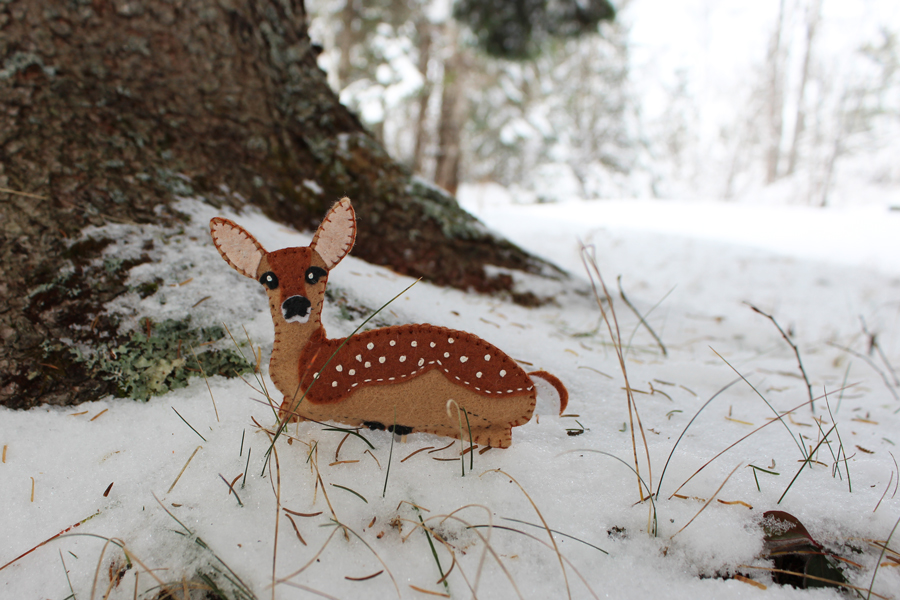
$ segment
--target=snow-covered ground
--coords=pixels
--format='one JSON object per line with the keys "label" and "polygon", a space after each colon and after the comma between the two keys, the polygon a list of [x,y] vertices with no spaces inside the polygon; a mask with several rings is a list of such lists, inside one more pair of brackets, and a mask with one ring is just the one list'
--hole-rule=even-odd
{"label": "snow-covered ground", "polygon": [[[472,331],[523,361],[560,376],[571,394],[567,416],[559,417],[548,399],[539,404],[539,417],[513,431],[513,446],[458,460],[460,443],[415,432],[402,441],[385,432],[362,432],[370,444],[311,423],[292,427],[276,444],[277,469],[262,474],[264,455],[274,418],[260,393],[241,380],[195,378],[190,386],[144,403],[110,398],[74,407],[0,412],[0,507],[0,566],[36,548],[0,571],[0,598],[155,598],[161,583],[173,584],[175,597],[207,575],[238,599],[243,585],[257,598],[427,598],[429,593],[461,598],[647,598],[838,598],[835,589],[807,591],[773,585],[762,553],[761,515],[778,508],[800,519],[814,538],[856,563],[845,571],[850,584],[868,591],[881,548],[900,515],[897,493],[898,388],[889,365],[900,365],[900,214],[883,209],[827,210],[658,201],[588,202],[518,206],[503,189],[464,188],[460,200],[493,229],[572,272],[571,283],[515,275],[520,286],[554,301],[534,310],[502,300],[418,283],[379,315],[381,323],[426,322]],[[169,285],[142,301],[142,310],[161,319],[191,313],[196,324],[224,323],[262,348],[264,374],[272,340],[271,323],[260,286],[229,269],[213,248],[205,226],[215,209],[188,200],[180,207],[196,218],[183,233],[112,226],[102,233],[132,239],[155,236],[166,267],[139,266],[132,272],[135,282],[160,277]],[[657,535],[651,535],[653,504],[640,501],[637,477],[618,458],[634,467],[632,434],[623,374],[580,259],[580,241],[591,246],[613,299],[629,380],[646,438],[649,466],[639,431],[636,445],[641,474],[656,496]],[[353,305],[375,309],[410,284],[412,280],[349,257],[330,275],[330,288]],[[750,309],[748,302],[774,317],[792,335],[816,397],[815,414],[805,405],[731,449],[681,487],[704,463],[775,415],[809,400],[794,354],[771,321]],[[311,234],[291,231],[254,213],[229,215],[270,248],[309,244]],[[899,537],[894,537],[874,580],[873,593],[900,598]],[[330,336],[347,336],[363,319],[345,315],[331,301],[323,317]],[[623,291],[661,339],[667,355],[619,297],[619,275]],[[804,456],[835,423],[837,427],[785,494]],[[759,390],[740,380],[715,397],[675,444],[702,405],[739,375]],[[885,357],[870,351],[863,321]],[[135,245],[124,242],[108,251],[126,254]],[[834,473],[840,445],[849,457]],[[730,576],[749,575],[767,590]],[[235,481],[240,505],[223,480]],[[66,535],[36,546],[79,522]],[[541,522],[560,533],[550,538]],[[425,535],[423,522],[440,540]]]}

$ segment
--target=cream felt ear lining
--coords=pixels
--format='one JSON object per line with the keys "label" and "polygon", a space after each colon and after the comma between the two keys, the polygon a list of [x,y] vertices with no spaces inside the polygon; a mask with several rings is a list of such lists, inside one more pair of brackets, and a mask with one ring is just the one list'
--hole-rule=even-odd
{"label": "cream felt ear lining", "polygon": [[218,251],[227,262],[240,273],[255,280],[260,260],[267,253],[251,234],[238,225],[227,219],[216,217],[210,221],[211,236]]}
{"label": "cream felt ear lining", "polygon": [[[568,393],[557,377],[542,371],[527,373],[510,357],[486,341],[470,333],[427,324],[401,325],[370,330],[343,339],[328,339],[320,317],[328,277],[306,277],[312,267],[332,269],[350,252],[356,237],[355,214],[349,199],[344,198],[334,205],[323,220],[308,248],[288,248],[267,253],[249,233],[226,219],[212,219],[211,232],[217,248],[226,261],[243,274],[254,278],[262,260],[266,271],[272,271],[279,286],[268,291],[275,334],[270,366],[270,377],[284,397],[280,410],[282,417],[326,421],[406,432],[415,431],[473,440],[477,444],[506,448],[512,443],[512,428],[528,422],[534,411],[537,393],[532,376],[548,381],[559,393],[561,410],[567,405]],[[305,321],[285,319],[285,305],[296,306],[300,297],[310,312]]]}
{"label": "cream felt ear lining", "polygon": [[326,264],[326,268],[330,270],[348,254],[355,243],[356,231],[356,224],[355,213],[348,198],[344,198],[333,206],[317,230],[310,247],[317,252]]}

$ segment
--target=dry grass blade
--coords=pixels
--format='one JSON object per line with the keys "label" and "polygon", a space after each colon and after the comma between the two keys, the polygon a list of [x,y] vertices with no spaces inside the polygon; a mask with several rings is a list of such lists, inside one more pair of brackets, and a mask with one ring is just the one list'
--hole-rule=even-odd
{"label": "dry grass blade", "polygon": [[360,577],[354,577],[346,576],[343,578],[350,581],[354,581],[358,582],[373,579],[378,576],[384,572],[383,569],[376,572],[366,576]]}
{"label": "dry grass blade", "polygon": [[90,533],[68,533],[64,535],[56,536],[52,539],[67,537],[84,537],[100,539],[106,542],[104,548],[109,544],[116,546],[127,556],[129,560],[135,563],[151,576],[164,591],[170,590],[169,585],[164,582],[155,574],[155,570],[151,570],[132,550],[130,550],[122,540],[115,538],[109,538],[101,535]]}
{"label": "dry grass blade", "polygon": [[[236,599],[248,599],[255,600],[256,596],[250,591],[250,589],[236,573],[207,545],[205,541],[189,528],[170,511],[159,499],[154,492],[153,497],[168,516],[181,526],[184,531],[183,535],[187,538],[193,540],[193,543],[205,550],[228,572],[227,575],[223,573],[228,581],[235,587]],[[139,563],[141,567],[148,571],[158,582],[162,583],[155,574],[149,571],[146,566],[137,559],[123,544],[118,544],[129,558]],[[116,543],[115,538],[112,543]],[[92,534],[82,534],[85,535],[94,535]],[[93,536],[102,538],[102,536]]]}
{"label": "dry grass blade", "polygon": [[737,378],[721,388],[711,397],[704,403],[685,427],[673,446],[666,461],[657,486],[656,498],[658,499],[665,473],[675,451],[675,450],[687,431],[705,408],[716,398],[742,379]]}
{"label": "dry grass blade", "polygon": [[416,512],[418,519],[422,526],[431,551],[439,572],[441,576],[437,583],[438,585],[443,584],[449,594],[449,585],[446,580],[456,563],[455,557],[454,553],[450,552],[453,559],[451,569],[445,574],[443,571],[439,558],[432,539],[434,537],[434,532],[429,529],[425,524],[420,512],[416,508]]}
{"label": "dry grass blade", "polygon": [[285,509],[286,514],[287,518],[288,518],[300,542],[305,546],[308,546],[304,539],[300,533],[298,528],[294,520],[290,514],[286,513],[290,512]]}
{"label": "dry grass blade", "polygon": [[168,490],[167,490],[166,494],[168,494],[172,491],[182,475],[194,457],[201,448],[202,450],[202,446],[198,446],[194,451],[186,462]]}
{"label": "dry grass blade", "polygon": [[98,558],[93,581],[92,586],[90,598],[93,600],[95,596],[96,589],[103,558],[105,554],[106,550],[111,542],[111,540],[107,539],[104,544],[101,550],[100,554]]}
{"label": "dry grass blade", "polygon": [[[839,431],[836,426],[836,421],[830,407],[830,403],[826,392],[825,396],[826,406],[832,423],[835,423],[835,433],[838,439],[839,447],[838,452],[835,458],[835,468],[839,474],[840,455],[844,454],[844,460],[843,460],[848,482],[848,491],[852,494],[852,484],[849,470],[849,466],[845,448],[843,446],[842,440]],[[834,475],[833,471],[832,478]]]}
{"label": "dry grass blade", "polygon": [[[613,300],[605,284],[596,261],[593,247],[589,247],[582,244],[581,251],[582,262],[589,277],[594,297],[615,349],[620,368],[622,372],[625,384],[629,415],[635,472],[638,477],[638,484],[639,498],[643,499],[641,488],[640,468],[637,456],[634,421],[636,416],[644,445],[651,495],[652,493],[652,475],[648,444],[636,407],[632,387],[629,383],[620,329],[614,307]],[[609,312],[604,308],[600,292],[597,286],[598,280],[603,291],[602,297],[606,299],[609,306]]]}
{"label": "dry grass blade", "polygon": [[400,590],[396,580],[393,575],[390,569],[380,556],[365,539],[352,529],[340,522],[334,521],[335,525],[345,531],[345,535],[350,532],[365,545],[381,564],[384,569],[388,574],[394,586],[398,596],[398,598],[401,598]]}
{"label": "dry grass blade", "polygon": [[295,582],[289,581],[283,581],[282,583],[291,587],[297,588],[321,597],[326,598],[330,600],[341,600],[336,597],[326,593],[304,585]]}
{"label": "dry grass blade", "polygon": [[425,594],[439,597],[450,598],[449,594],[441,592],[437,592],[424,589],[411,584],[408,586],[415,591]]}
{"label": "dry grass blade", "polygon": [[[669,498],[670,499],[674,496],[690,481],[710,464],[725,453],[762,429],[778,421],[778,419],[774,419],[758,427],[725,448],[710,459],[698,469],[686,480],[681,484]],[[808,404],[808,401],[785,412],[784,414],[789,414]]]}
{"label": "dry grass blade", "polygon": [[[581,543],[597,550],[609,556],[609,553],[603,549],[595,545],[576,537],[557,530],[551,530],[551,532]],[[542,528],[542,526],[540,525],[512,518],[503,517],[504,520],[518,523],[538,528]]]}
{"label": "dry grass blade", "polygon": [[[205,442],[208,443],[206,439],[182,416],[173,406],[172,409],[181,420]],[[243,443],[243,438],[242,441]]]}
{"label": "dry grass blade", "polygon": [[626,305],[635,315],[639,319],[639,323],[635,328],[629,340],[629,346],[630,348],[632,338],[640,325],[644,326],[659,346],[663,356],[667,356],[667,350],[661,339],[646,321],[645,317],[649,315],[654,310],[674,291],[674,287],[664,295],[662,299],[648,311],[647,315],[642,315],[637,309],[629,300],[625,294],[622,284],[622,275],[617,276],[617,283],[621,298]]}
{"label": "dry grass blade", "polygon": [[898,379],[896,372],[886,356],[877,340],[878,334],[876,333],[871,333],[868,329],[864,319],[860,317],[862,328],[864,333],[869,339],[869,348],[875,350],[890,373],[892,377],[894,386],[900,387],[900,379]]}
{"label": "dry grass blade", "polygon": [[[493,526],[493,514],[490,508],[483,505],[469,504],[456,509],[448,515],[438,515],[431,517],[426,521],[437,519],[442,523],[447,520],[453,520],[462,524],[468,528],[474,528],[472,524],[458,516],[456,514],[469,508],[479,508],[485,511],[489,523],[488,528],[488,536],[484,536],[476,529],[472,529],[484,545],[475,578],[474,584],[470,583],[460,565],[460,572],[472,592],[473,597],[477,597],[476,591],[479,585],[484,563],[488,554],[492,556],[510,583],[519,599],[524,599],[514,579],[491,544],[490,539]],[[452,549],[441,538],[436,538],[440,542],[452,553]],[[416,527],[423,527],[425,526],[412,521],[408,521]]]}
{"label": "dry grass blade", "polygon": [[872,512],[875,513],[879,507],[881,503],[890,489],[891,484],[893,481],[893,477],[894,473],[891,471],[889,481],[884,492]]}
{"label": "dry grass blade", "polygon": [[562,572],[566,588],[568,598],[571,599],[571,591],[565,566],[562,555],[556,543],[553,533],[536,504],[528,493],[520,483],[513,477],[501,469],[495,469],[484,473],[496,472],[500,473],[507,477],[517,485],[532,506],[539,518],[551,541],[553,549],[557,555]]}
{"label": "dry grass blade", "polygon": [[0,187],[0,193],[4,193],[8,194],[17,195],[30,198],[43,200],[48,198],[44,196],[26,192],[19,191],[7,188]]}
{"label": "dry grass blade", "polygon": [[[713,348],[709,348],[749,386],[763,400],[773,413],[778,421],[782,423],[800,450],[802,457],[807,458],[806,450],[801,442],[797,438],[779,413],[769,402],[744,376]],[[812,403],[815,399],[811,399],[807,402],[800,406]],[[785,414],[793,412],[792,410]]]}
{"label": "dry grass blade", "polygon": [[309,567],[317,562],[319,558],[338,531],[338,528],[334,528],[329,536],[320,548],[310,559],[310,560],[298,569],[290,574],[281,578],[276,581],[276,585],[281,584],[294,585],[289,581],[303,572]]}
{"label": "dry grass blade", "polygon": [[803,462],[800,468],[783,493],[776,504],[780,504],[793,484],[797,479],[804,469],[810,462],[813,456],[818,449],[826,440],[828,436],[835,429],[836,425],[833,425],[832,427],[817,444],[815,448]]}
{"label": "dry grass blade", "polygon": [[810,399],[811,412],[815,413],[814,402],[812,387],[803,365],[797,345],[792,341],[773,316],[764,312],[749,302],[745,302],[753,311],[769,319],[775,326],[783,338],[792,349],[797,360],[800,372],[807,387],[808,395]]}
{"label": "dry grass blade", "polygon": [[[543,545],[549,549],[553,549],[551,545],[545,541],[529,533],[510,527],[498,525],[473,525],[472,528],[487,527],[500,530],[514,532],[529,538]],[[569,559],[563,556],[566,563],[579,578],[594,598],[599,600],[599,598],[590,585],[587,580],[573,564]],[[603,551],[595,546],[593,546],[599,550]]]}
{"label": "dry grass blade", "polygon": [[239,474],[237,478],[235,478],[234,482],[229,482],[220,472],[219,474],[220,478],[225,482],[229,489],[229,494],[233,492],[235,496],[239,505],[242,507],[244,506],[237,493],[233,486],[234,484],[240,476]]}
{"label": "dry grass blade", "polygon": [[59,550],[59,554],[64,570],[70,592],[70,596],[73,600],[77,600],[69,575],[61,550]]}
{"label": "dry grass blade", "polygon": [[414,451],[414,452],[408,455],[399,462],[404,462],[413,456],[419,453],[433,448],[433,446],[427,446]]}
{"label": "dry grass blade", "polygon": [[7,563],[0,567],[0,571],[1,571],[43,546],[54,540],[59,538],[93,518],[101,513],[99,510],[97,512],[86,518],[70,526],[33,547],[25,552],[14,558]]}
{"label": "dry grass blade", "polygon": [[[866,588],[863,588],[840,582],[821,577],[814,576],[809,574],[780,569],[775,568],[749,565],[739,565],[738,568],[743,569],[749,569],[760,570],[773,573],[778,573],[795,576],[801,578],[811,579],[832,585],[854,590],[858,592],[867,592]],[[891,598],[874,593],[870,594],[883,600],[891,600]]]}
{"label": "dry grass blade", "polygon": [[342,447],[345,441],[349,438],[351,432],[347,432],[343,438],[341,440],[336,449],[335,454],[334,461],[337,462],[339,461],[339,454]]}
{"label": "dry grass blade", "polygon": [[216,416],[217,422],[220,422],[220,420],[215,401],[206,373],[202,366],[192,345],[189,347],[194,358],[200,370],[206,384],[214,407],[214,411]]}
{"label": "dry grass blade", "polygon": [[669,538],[672,539],[691,524],[712,502],[730,478],[743,463],[739,463],[729,474],[703,506],[683,527]]}
{"label": "dry grass blade", "polygon": [[886,550],[900,522],[900,518],[898,518],[883,546],[875,566],[869,588],[868,587],[867,599],[874,595],[880,597],[872,591],[877,573]]}
{"label": "dry grass blade", "polygon": [[[885,385],[894,398],[896,400],[900,401],[900,397],[889,379],[882,369],[877,366],[869,357],[852,349],[830,342],[825,342],[829,345],[862,359],[880,375]],[[895,413],[900,412],[899,408]]]}
{"label": "dry grass blade", "polygon": [[632,466],[622,459],[610,453],[604,451],[592,449],[573,449],[561,454],[569,454],[577,452],[588,452],[600,454],[614,459],[621,463],[637,475],[639,483],[647,490],[647,496],[644,498],[642,490],[641,497],[641,501],[650,500],[652,515],[652,521],[648,531],[655,537],[658,533],[658,522],[657,513],[654,496],[651,490]]}
{"label": "dry grass blade", "polygon": [[[272,600],[275,600],[276,576],[277,553],[279,528],[281,509],[281,505],[280,501],[281,495],[281,490],[280,467],[277,450],[273,442],[272,449],[272,455],[275,460],[275,474],[277,479],[275,494],[276,501],[275,522],[275,526],[273,542],[272,573]],[[271,477],[271,461],[270,464],[270,479]]]}

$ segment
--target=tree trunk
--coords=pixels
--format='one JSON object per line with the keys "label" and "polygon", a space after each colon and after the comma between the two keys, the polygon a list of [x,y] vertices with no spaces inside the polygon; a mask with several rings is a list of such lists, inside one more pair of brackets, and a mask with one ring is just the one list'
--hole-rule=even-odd
{"label": "tree trunk", "polygon": [[781,153],[781,140],[783,132],[783,71],[782,40],[784,29],[785,5],[784,0],[780,0],[778,22],[770,43],[768,62],[770,77],[767,102],[768,106],[768,147],[766,153],[766,184],[773,183],[779,176],[779,165]]}
{"label": "tree trunk", "polygon": [[432,34],[432,25],[425,17],[418,21],[416,29],[419,39],[418,49],[419,53],[418,69],[423,79],[423,85],[418,97],[418,111],[415,129],[415,140],[411,168],[414,173],[422,173],[426,145],[428,105],[431,97],[432,85],[428,77],[428,69],[431,56]]}
{"label": "tree trunk", "polygon": [[813,5],[808,9],[807,18],[806,44],[798,95],[796,116],[786,175],[790,176],[795,172],[799,154],[799,146],[805,130],[806,113],[805,102],[805,94],[808,83],[812,49],[821,13],[821,0],[814,0]]}
{"label": "tree trunk", "polygon": [[458,46],[458,33],[454,24],[449,24],[448,28],[451,41],[451,54],[444,64],[444,71],[440,118],[438,129],[439,144],[434,178],[435,183],[451,194],[455,194],[458,188],[461,153],[461,134],[464,99],[462,85],[463,69],[461,52]]}
{"label": "tree trunk", "polygon": [[[332,203],[345,194],[353,198],[361,224],[354,255],[436,283],[483,290],[510,288],[510,279],[490,279],[482,267],[491,264],[536,272],[541,264],[512,245],[489,236],[449,197],[412,179],[408,171],[390,159],[328,87],[307,34],[305,12],[301,0],[3,0],[0,11],[0,187],[26,193],[0,193],[0,338],[0,404],[22,408],[42,402],[66,404],[99,398],[115,389],[113,383],[97,378],[72,351],[72,344],[90,345],[122,334],[103,306],[125,291],[126,270],[144,258],[127,262],[115,273],[92,265],[103,243],[66,244],[87,226],[112,222],[173,223],[185,217],[165,207],[178,195],[202,196],[215,205],[253,203],[273,218],[301,229],[314,228]],[[304,180],[316,181],[322,193],[300,184]]]}
{"label": "tree trunk", "polygon": [[349,84],[350,74],[352,66],[351,57],[352,49],[356,40],[353,30],[354,21],[357,19],[357,13],[354,6],[354,0],[346,0],[344,7],[341,12],[341,19],[342,27],[338,36],[338,40],[340,49],[340,57],[338,71],[339,88],[342,89]]}

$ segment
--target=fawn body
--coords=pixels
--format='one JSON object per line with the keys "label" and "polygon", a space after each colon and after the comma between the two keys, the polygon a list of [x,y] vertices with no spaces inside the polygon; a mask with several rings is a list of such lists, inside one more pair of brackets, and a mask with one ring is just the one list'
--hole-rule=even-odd
{"label": "fawn body", "polygon": [[210,223],[212,237],[222,257],[243,275],[259,280],[266,289],[276,334],[270,364],[270,377],[284,397],[280,410],[282,419],[328,420],[403,433],[419,431],[469,440],[469,433],[476,444],[505,448],[511,444],[511,428],[529,422],[535,408],[536,392],[531,375],[549,381],[560,395],[561,413],[567,402],[567,390],[557,378],[540,370],[527,375],[515,361],[489,343],[469,333],[426,324],[392,326],[359,333],[348,338],[328,339],[320,319],[329,271],[348,254],[354,243],[356,230],[355,215],[348,198],[336,203],[321,224],[310,246],[268,252],[246,230],[226,219],[214,218]]}

